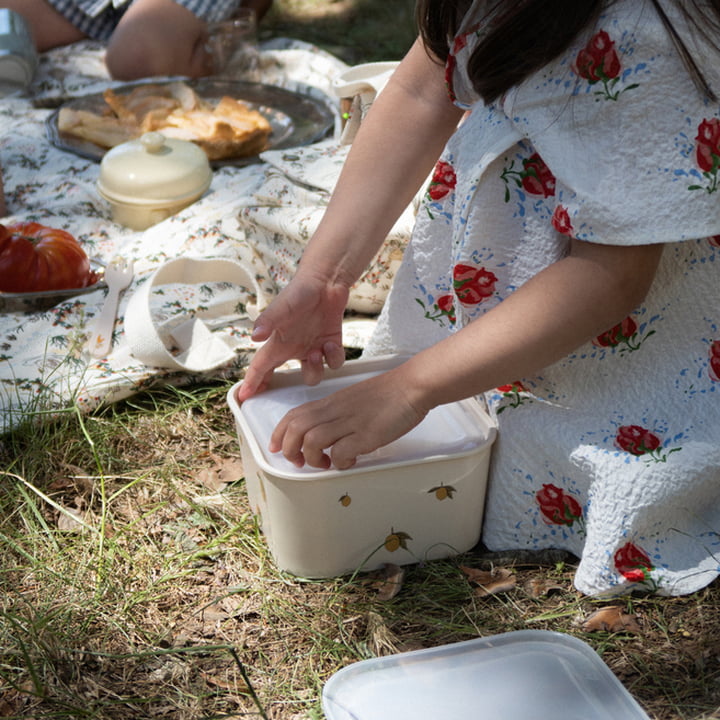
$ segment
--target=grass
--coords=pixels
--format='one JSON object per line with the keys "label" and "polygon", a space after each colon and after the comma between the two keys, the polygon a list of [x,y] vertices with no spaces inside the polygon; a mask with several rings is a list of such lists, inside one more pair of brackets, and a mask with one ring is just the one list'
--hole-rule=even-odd
{"label": "grass", "polygon": [[273,8],[261,25],[261,37],[276,36],[288,36],[304,40],[326,49],[350,64],[376,61],[399,60],[410,47],[415,38],[414,9],[414,0],[393,0],[389,3],[373,0],[276,0]]}
{"label": "grass", "polygon": [[[122,718],[320,720],[322,686],[333,672],[357,660],[521,629],[543,629],[568,633],[589,643],[655,720],[720,718],[720,585],[680,598],[631,597],[606,602],[582,596],[572,589],[573,561],[561,555],[489,559],[481,553],[407,567],[401,591],[386,601],[366,575],[311,582],[277,571],[248,505],[233,422],[225,401],[225,383],[142,394],[89,416],[68,413],[54,420],[25,425],[0,440],[0,707],[0,717],[111,720]],[[388,16],[406,4],[381,2],[278,0],[265,28],[331,48],[342,41],[356,60],[399,58],[410,37]],[[507,567],[517,580],[514,590],[482,598],[462,567]],[[637,621],[632,631],[588,630],[584,623],[594,610],[614,604]],[[387,52],[380,38],[380,26],[387,30]]]}
{"label": "grass", "polygon": [[[322,717],[319,699],[324,682],[335,670],[360,659],[526,628],[560,631],[579,637],[594,647],[654,720],[710,718],[720,705],[720,667],[717,634],[720,618],[717,585],[682,598],[631,597],[604,603],[578,594],[572,588],[573,565],[563,556],[493,561],[511,569],[518,582],[512,591],[481,598],[461,567],[488,567],[488,561],[478,554],[408,567],[402,589],[392,600],[383,600],[367,575],[323,581],[306,581],[277,571],[249,507],[237,466],[239,453],[222,383],[187,389],[170,389],[137,397],[87,417],[67,415],[50,424],[20,428],[5,438],[1,452],[6,472],[0,483],[0,549],[3,559],[0,602],[0,717],[27,718],[250,718],[285,720]],[[636,632],[586,631],[582,623],[596,608],[613,603],[637,619]]]}

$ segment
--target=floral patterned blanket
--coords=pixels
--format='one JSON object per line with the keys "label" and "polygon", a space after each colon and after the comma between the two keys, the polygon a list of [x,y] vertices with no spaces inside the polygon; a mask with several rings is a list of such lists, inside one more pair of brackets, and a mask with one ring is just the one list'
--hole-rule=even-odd
{"label": "floral patterned blanket", "polygon": [[[223,167],[215,170],[210,189],[201,199],[178,214],[146,230],[134,232],[111,221],[110,208],[95,190],[100,164],[54,146],[44,126],[53,109],[67,99],[113,86],[105,68],[99,43],[85,42],[42,55],[38,72],[28,92],[5,97],[0,108],[0,156],[8,214],[2,223],[30,220],[71,231],[94,261],[105,263],[118,254],[134,258],[135,278],[121,300],[111,353],[102,359],[92,358],[87,351],[87,336],[105,300],[105,287],[66,299],[49,309],[30,312],[4,309],[0,316],[0,432],[8,430],[33,413],[80,408],[87,411],[160,383],[188,384],[210,376],[238,379],[254,346],[249,337],[250,321],[244,312],[251,291],[226,282],[168,285],[152,296],[152,314],[160,335],[166,337],[174,328],[197,315],[234,350],[233,359],[222,367],[201,373],[145,365],[135,357],[124,335],[124,312],[130,298],[164,263],[179,257],[232,259],[254,274],[261,291],[269,298],[286,282],[318,220],[348,150],[332,136],[314,145],[263,154],[261,162],[242,167]],[[315,93],[339,116],[339,100],[332,95],[332,80],[348,66],[333,56],[300,41],[277,39],[261,46],[260,80],[265,83]],[[392,274],[410,230],[411,218],[398,225],[372,267],[355,290],[351,309],[372,315],[381,307]],[[348,323],[349,344],[362,344],[373,319]]]}

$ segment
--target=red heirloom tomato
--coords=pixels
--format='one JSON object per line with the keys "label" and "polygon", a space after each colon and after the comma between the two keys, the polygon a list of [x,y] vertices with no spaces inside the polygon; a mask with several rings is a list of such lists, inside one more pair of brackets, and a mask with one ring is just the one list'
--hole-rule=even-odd
{"label": "red heirloom tomato", "polygon": [[0,292],[34,292],[83,288],[92,284],[96,279],[85,251],[70,233],[34,222],[22,222],[4,226],[0,224]]}

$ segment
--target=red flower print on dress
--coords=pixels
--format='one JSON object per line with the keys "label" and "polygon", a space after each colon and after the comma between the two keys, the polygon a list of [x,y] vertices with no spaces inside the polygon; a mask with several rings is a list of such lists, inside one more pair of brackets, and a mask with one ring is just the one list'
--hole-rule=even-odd
{"label": "red flower print on dress", "polygon": [[716,247],[720,247],[720,235],[716,235],[708,238],[709,244]]}
{"label": "red flower print on dress", "polygon": [[710,361],[709,370],[710,378],[715,382],[720,382],[720,340],[716,340],[711,344],[709,352]]}
{"label": "red flower print on dress", "polygon": [[695,139],[696,143],[696,161],[701,170],[707,172],[716,170],[720,161],[720,120],[717,118],[704,119],[698,127],[698,133]]}
{"label": "red flower print on dress", "polygon": [[453,285],[456,295],[463,305],[477,305],[494,294],[497,277],[490,271],[484,268],[465,264],[457,264],[453,270]]}
{"label": "red flower print on dress", "polygon": [[450,191],[456,187],[456,174],[451,164],[444,161],[439,161],[435,168],[429,185],[428,194],[432,200],[439,200],[447,195]]}
{"label": "red flower print on dress", "polygon": [[497,389],[508,402],[500,406],[496,410],[498,415],[508,408],[515,408],[524,404],[524,399],[521,393],[526,393],[527,390],[520,381],[516,381],[510,384],[501,385]]}
{"label": "red flower print on dress", "polygon": [[606,31],[601,30],[592,37],[584,49],[580,51],[575,61],[574,70],[579,76],[594,83],[607,79],[613,79],[619,75],[621,68],[620,60],[615,49],[615,44]]}
{"label": "red flower print on dress", "polygon": [[603,90],[594,93],[603,98],[615,101],[622,92],[637,87],[637,84],[630,85],[618,90],[614,89],[619,81],[622,68],[620,59],[615,48],[615,43],[606,31],[602,30],[596,33],[578,54],[572,69],[580,77],[588,81],[590,85],[603,83]]}
{"label": "red flower print on dress", "polygon": [[659,437],[650,431],[638,425],[619,426],[615,441],[616,446],[620,449],[639,456],[653,451],[661,446],[661,441]]}
{"label": "red flower print on dress", "polygon": [[659,436],[647,429],[639,425],[626,425],[618,427],[614,443],[617,448],[636,456],[648,456],[648,461],[659,462],[665,462],[669,454],[680,450],[680,448],[674,448],[663,454],[662,440]]}
{"label": "red flower print on dress", "polygon": [[535,153],[528,158],[522,160],[523,170],[514,170],[514,159],[508,167],[504,168],[501,177],[505,184],[505,202],[510,202],[510,192],[509,185],[512,181],[517,187],[522,189],[530,195],[546,197],[551,197],[555,195],[556,181],[555,177],[538,153]]}
{"label": "red flower print on dress", "polygon": [[632,582],[645,582],[650,580],[649,573],[654,570],[654,566],[646,552],[632,542],[628,542],[617,550],[614,555],[614,561],[617,571],[627,579]]}
{"label": "red flower print on dress", "polygon": [[695,139],[695,158],[698,166],[708,181],[707,186],[693,185],[689,186],[688,190],[704,190],[710,194],[718,190],[718,171],[720,167],[720,118],[709,118],[702,121],[698,127],[698,133]]}
{"label": "red flower print on dress", "polygon": [[558,205],[555,210],[551,219],[551,223],[554,229],[560,233],[569,236],[573,234],[573,229],[567,209],[563,205]]}
{"label": "red flower print on dress", "polygon": [[629,316],[609,330],[596,337],[593,341],[593,345],[600,347],[620,348],[619,353],[631,352],[638,349],[643,341],[655,333],[655,330],[650,331],[641,339],[636,339],[638,334],[638,326],[634,319]]}
{"label": "red flower print on dress", "polygon": [[555,177],[543,160],[538,153],[523,161],[524,171],[522,180],[522,184],[524,188],[529,194],[540,195],[544,197],[551,197],[555,195],[555,187],[556,181]]}
{"label": "red flower print on dress", "polygon": [[452,294],[445,294],[436,299],[431,309],[427,309],[425,305],[421,300],[416,298],[417,302],[422,306],[425,311],[424,316],[427,319],[432,320],[444,325],[444,318],[453,326],[456,322],[456,317],[454,303],[456,297]]}
{"label": "red flower print on dress", "polygon": [[445,70],[445,83],[448,96],[450,101],[454,103],[457,98],[454,89],[454,75],[457,64],[454,54],[449,54],[446,61]]}
{"label": "red flower print on dress", "polygon": [[582,508],[575,498],[553,484],[543,484],[542,489],[536,492],[536,500],[543,516],[549,524],[571,526],[578,522],[582,524]]}
{"label": "red flower print on dress", "polygon": [[632,317],[627,316],[623,321],[604,333],[596,337],[592,344],[603,347],[615,347],[623,341],[627,341],[637,333],[637,325]]}
{"label": "red flower print on dress", "polygon": [[516,381],[512,383],[498,386],[497,390],[503,393],[516,392],[523,392],[527,390],[520,381]]}

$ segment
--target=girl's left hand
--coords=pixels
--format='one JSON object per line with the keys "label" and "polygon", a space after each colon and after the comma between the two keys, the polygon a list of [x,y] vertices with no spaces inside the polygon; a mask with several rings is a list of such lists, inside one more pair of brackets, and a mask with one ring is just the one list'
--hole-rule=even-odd
{"label": "girl's left hand", "polygon": [[397,370],[392,370],[343,389],[325,398],[302,405],[288,412],[279,423],[271,437],[269,448],[271,452],[281,452],[289,461],[301,468],[305,464],[326,470],[332,465],[339,469],[347,469],[354,465],[359,455],[371,452],[390,443],[410,431],[422,421],[426,413],[415,408],[410,401],[411,394],[407,391]]}

